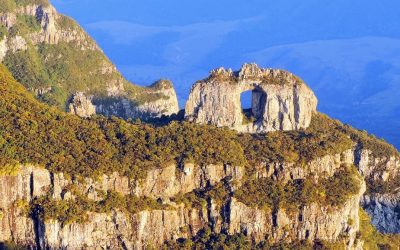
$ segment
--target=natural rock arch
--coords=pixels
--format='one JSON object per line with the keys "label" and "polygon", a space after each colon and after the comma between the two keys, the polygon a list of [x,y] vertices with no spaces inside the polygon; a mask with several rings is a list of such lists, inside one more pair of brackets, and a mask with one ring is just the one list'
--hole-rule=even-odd
{"label": "natural rock arch", "polygon": [[[193,86],[187,103],[185,109],[185,116],[187,120],[203,124],[212,124],[220,127],[225,126],[235,129],[240,132],[246,132],[255,133],[282,130],[296,130],[308,127],[311,121],[312,114],[316,111],[317,99],[312,91],[301,79],[286,71],[260,68],[255,64],[245,64],[240,71],[235,72],[221,68],[212,71],[210,76],[206,79],[198,82]],[[246,117],[242,110],[240,98],[241,93],[249,90],[253,91],[252,100],[252,117]]]}
{"label": "natural rock arch", "polygon": [[[261,119],[264,112],[267,98],[267,93],[262,89],[257,86],[255,87],[250,89],[251,93],[251,107],[249,108],[251,113],[249,114],[244,114],[248,120],[252,120],[255,122]],[[241,93],[241,94],[245,92],[250,90],[246,90]]]}

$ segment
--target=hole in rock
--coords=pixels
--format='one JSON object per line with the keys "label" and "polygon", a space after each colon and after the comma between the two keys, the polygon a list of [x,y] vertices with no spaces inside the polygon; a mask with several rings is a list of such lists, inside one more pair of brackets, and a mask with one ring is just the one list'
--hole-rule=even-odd
{"label": "hole in rock", "polygon": [[264,112],[267,96],[265,92],[260,89],[256,88],[255,89],[247,91],[241,93],[241,104],[244,116],[243,117],[243,123],[245,124],[254,122],[261,118],[262,118]]}

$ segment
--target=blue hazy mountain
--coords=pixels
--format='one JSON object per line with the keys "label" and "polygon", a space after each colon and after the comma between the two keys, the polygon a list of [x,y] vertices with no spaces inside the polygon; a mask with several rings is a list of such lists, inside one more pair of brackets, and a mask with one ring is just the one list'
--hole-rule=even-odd
{"label": "blue hazy mountain", "polygon": [[169,78],[174,82],[182,107],[194,81],[207,76],[209,70],[220,66],[238,68],[245,62],[255,62],[265,67],[283,68],[292,71],[302,78],[312,87],[319,99],[319,110],[361,129],[365,129],[400,147],[400,16],[397,12],[400,8],[400,1],[342,0],[331,1],[319,0],[294,1],[290,0],[275,1],[255,0],[242,1],[232,0],[210,1],[169,1],[87,0],[73,1],[57,0],[52,2],[60,11],[73,17],[85,27],[129,80],[141,84],[149,84],[161,77]]}

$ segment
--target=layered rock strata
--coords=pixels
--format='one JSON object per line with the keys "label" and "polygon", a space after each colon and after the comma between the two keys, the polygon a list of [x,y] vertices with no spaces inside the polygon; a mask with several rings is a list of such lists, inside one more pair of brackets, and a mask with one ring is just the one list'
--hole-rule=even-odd
{"label": "layered rock strata", "polygon": [[[44,169],[32,166],[21,166],[20,171],[14,176],[0,176],[0,207],[1,211],[0,224],[0,241],[12,241],[18,244],[46,248],[82,248],[95,249],[99,247],[110,248],[143,249],[147,247],[158,247],[166,241],[192,237],[205,227],[210,226],[214,232],[243,233],[257,242],[265,240],[268,235],[273,242],[288,241],[299,239],[335,241],[346,237],[348,249],[358,249],[361,243],[356,236],[359,229],[358,219],[359,200],[365,189],[363,184],[358,194],[348,199],[344,205],[339,207],[322,207],[317,204],[311,204],[294,212],[283,209],[272,211],[249,207],[230,196],[224,205],[211,199],[202,207],[187,206],[170,201],[177,196],[216,185],[224,179],[229,179],[233,190],[241,187],[246,173],[245,168],[219,165],[200,166],[193,164],[186,164],[181,168],[171,165],[149,171],[145,180],[133,181],[116,173],[109,176],[103,176],[96,181],[87,178],[83,182],[68,178],[61,173],[51,173]],[[28,216],[25,211],[26,205],[36,197],[50,194],[55,200],[67,200],[74,199],[74,194],[65,190],[72,184],[78,185],[78,189],[90,200],[100,200],[102,192],[110,190],[126,195],[133,195],[161,200],[170,208],[159,210],[149,209],[132,214],[115,209],[108,213],[89,213],[87,222],[63,225],[54,219],[44,221],[39,218]],[[318,158],[302,167],[298,167],[288,163],[260,164],[256,169],[256,175],[260,178],[268,177],[282,182],[313,177],[317,179],[331,176],[344,164],[354,163],[353,151],[349,150],[340,154]]]}

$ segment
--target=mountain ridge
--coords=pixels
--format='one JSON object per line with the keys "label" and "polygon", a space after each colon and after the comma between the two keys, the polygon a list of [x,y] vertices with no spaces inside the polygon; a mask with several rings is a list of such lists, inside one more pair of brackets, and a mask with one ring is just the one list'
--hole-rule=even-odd
{"label": "mountain ridge", "polygon": [[[214,243],[239,247],[285,246],[314,248],[319,245],[353,249],[376,247],[381,244],[391,247],[396,246],[397,238],[373,231],[367,219],[368,230],[362,227],[366,215],[359,211],[359,197],[364,196],[363,204],[379,228],[395,234],[399,229],[394,222],[381,214],[396,216],[398,177],[400,162],[399,154],[393,147],[362,132],[353,129],[316,112],[309,128],[297,131],[277,131],[264,134],[239,134],[229,129],[178,121],[159,126],[129,122],[116,118],[95,117],[87,119],[64,113],[37,101],[24,87],[16,82],[4,66],[0,66],[1,119],[0,136],[0,194],[0,242],[12,242],[21,246],[60,248],[65,247],[78,248],[85,246],[91,249],[99,246],[134,249],[165,245],[172,248],[196,245],[211,249]],[[252,240],[261,245],[251,245]]]}
{"label": "mountain ridge", "polygon": [[[163,93],[152,87],[145,88],[129,83],[109,60],[98,46],[75,21],[58,13],[47,1],[10,1],[2,0],[1,5],[6,7],[8,3],[14,3],[13,7],[0,10],[1,31],[0,42],[0,58],[13,74],[15,78],[25,85],[28,89],[36,94],[39,99],[62,110],[67,110],[70,101],[76,93],[81,92],[90,98],[95,106],[102,106],[95,112],[101,112],[105,110],[112,115],[134,118],[148,118],[177,113],[179,109],[174,89],[171,84],[170,91]],[[103,99],[113,98],[112,105]],[[113,105],[121,107],[113,109]]]}

